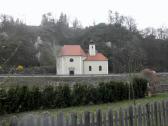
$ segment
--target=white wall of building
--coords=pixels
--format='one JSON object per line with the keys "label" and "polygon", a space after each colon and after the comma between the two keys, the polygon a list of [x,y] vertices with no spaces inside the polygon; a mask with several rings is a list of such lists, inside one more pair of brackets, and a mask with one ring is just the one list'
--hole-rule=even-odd
{"label": "white wall of building", "polygon": [[[84,61],[84,74],[108,74],[108,61]],[[102,71],[99,71],[99,66],[102,66]],[[89,70],[89,66],[91,66],[92,70],[90,72]]]}
{"label": "white wall of building", "polygon": [[61,67],[62,61],[61,63],[62,59],[61,58],[63,57],[57,57],[56,60],[56,68],[57,74],[61,74],[61,73],[62,65]]}
{"label": "white wall of building", "polygon": [[[69,71],[70,69],[74,69],[74,73],[75,75],[79,74],[83,74],[83,61],[85,58],[86,57],[78,56],[62,56],[58,58],[57,61],[57,74],[60,75],[69,75]],[[70,62],[71,57],[73,60],[73,62]]]}

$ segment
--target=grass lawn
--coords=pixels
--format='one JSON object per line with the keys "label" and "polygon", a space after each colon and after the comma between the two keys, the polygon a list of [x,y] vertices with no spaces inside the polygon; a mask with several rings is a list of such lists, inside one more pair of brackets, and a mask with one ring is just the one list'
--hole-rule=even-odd
{"label": "grass lawn", "polygon": [[[0,116],[0,120],[3,119],[1,120],[6,120],[8,122],[11,116],[12,117],[14,115],[19,116],[17,117],[21,117],[26,114],[31,114],[29,113],[33,114],[38,115],[42,113],[47,111],[54,115],[55,115],[60,112],[64,112],[62,113],[67,114],[73,112],[81,113],[85,111],[96,112],[97,109],[101,109],[102,111],[106,111],[111,108],[113,110],[117,110],[121,108],[127,108],[129,106],[134,104],[134,101],[132,100],[128,101],[130,100],[126,100],[124,101],[112,103],[103,104],[95,105],[87,105],[83,106],[71,107],[59,109],[55,109],[41,110],[34,111],[21,113],[7,114],[9,115]],[[147,97],[142,99],[137,99],[136,101],[136,105],[143,105],[147,103],[151,103],[157,101],[168,100],[168,92],[164,93],[159,93],[155,96],[151,97]]]}

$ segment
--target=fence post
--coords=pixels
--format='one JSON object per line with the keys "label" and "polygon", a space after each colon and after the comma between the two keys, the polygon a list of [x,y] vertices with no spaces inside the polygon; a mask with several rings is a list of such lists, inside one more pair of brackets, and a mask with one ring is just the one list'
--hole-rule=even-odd
{"label": "fence post", "polygon": [[103,115],[103,125],[106,126],[106,112],[104,112]]}
{"label": "fence post", "polygon": [[64,126],[70,126],[70,116],[68,114],[66,117],[66,125]]}
{"label": "fence post", "polygon": [[79,117],[79,126],[83,126],[82,114],[80,114]]}
{"label": "fence post", "polygon": [[166,114],[165,105],[165,101],[162,101],[162,105],[163,115],[163,126],[167,125],[166,122]]}
{"label": "fence post", "polygon": [[151,125],[154,126],[155,125],[154,112],[154,104],[152,102],[151,107]]}
{"label": "fence post", "polygon": [[90,126],[90,112],[84,112],[84,126]]}
{"label": "fence post", "polygon": [[95,124],[95,120],[94,113],[95,112],[91,113],[91,126],[94,126]]}
{"label": "fence post", "polygon": [[42,122],[42,126],[51,126],[51,117],[49,112],[45,112],[43,115]]}
{"label": "fence post", "polygon": [[137,121],[138,117],[137,112],[138,114],[137,110],[138,112],[137,106],[134,106],[134,113],[133,111],[134,115],[133,114],[134,121],[134,125],[138,126],[137,125]]}
{"label": "fence post", "polygon": [[120,126],[124,126],[124,116],[122,108],[120,108],[119,115],[120,122]]}
{"label": "fence post", "polygon": [[130,106],[129,109],[129,124],[130,126],[134,126],[133,111],[133,106]]}
{"label": "fence post", "polygon": [[71,116],[71,125],[69,126],[77,126],[77,114],[76,113],[72,113]]}
{"label": "fence post", "polygon": [[16,116],[13,116],[10,122],[10,126],[18,126],[18,120]]}
{"label": "fence post", "polygon": [[97,110],[96,115],[97,126],[102,126],[102,115],[100,114],[102,114],[101,111],[102,110]]}
{"label": "fence post", "polygon": [[154,105],[154,109],[155,121],[155,125],[158,126],[158,111],[157,102],[155,102]]}
{"label": "fence post", "polygon": [[[36,125],[39,126],[41,125],[41,117],[39,116],[37,116]],[[22,126],[21,123],[20,126]]]}
{"label": "fence post", "polygon": [[53,115],[51,118],[51,126],[56,126],[56,119]]}
{"label": "fence post", "polygon": [[64,116],[62,112],[60,112],[57,116],[57,126],[64,126]]}
{"label": "fence post", "polygon": [[119,126],[119,122],[118,113],[116,110],[115,115],[115,126]]}
{"label": "fence post", "polygon": [[125,126],[128,126],[128,118],[129,120],[128,115],[128,109],[125,109]]}
{"label": "fence post", "polygon": [[148,104],[150,103],[146,104],[146,108],[147,116],[146,115],[147,119],[146,117],[147,122],[147,126],[151,126],[150,120],[151,122],[150,117],[150,104]]}
{"label": "fence post", "polygon": [[142,126],[142,109],[140,105],[138,107],[138,126]]}
{"label": "fence post", "polygon": [[147,126],[146,113],[147,115],[146,108],[145,106],[141,107],[143,108],[143,126]]}
{"label": "fence post", "polygon": [[168,116],[168,101],[166,101],[166,126],[168,123],[168,118],[167,120]]}
{"label": "fence post", "polygon": [[163,126],[163,124],[162,120],[163,122],[162,117],[162,111],[160,101],[158,104],[158,110],[159,114],[158,112],[159,118],[159,122],[160,126]]}
{"label": "fence post", "polygon": [[110,109],[108,112],[108,126],[113,126],[113,111]]}

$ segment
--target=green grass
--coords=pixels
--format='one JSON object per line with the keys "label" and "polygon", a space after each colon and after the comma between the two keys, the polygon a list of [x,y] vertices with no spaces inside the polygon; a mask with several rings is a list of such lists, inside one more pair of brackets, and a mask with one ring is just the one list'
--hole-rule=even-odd
{"label": "green grass", "polygon": [[[17,117],[21,117],[26,114],[32,114],[39,115],[44,112],[48,111],[49,112],[53,115],[57,115],[60,112],[62,112],[67,115],[68,114],[73,112],[82,113],[85,111],[96,112],[97,109],[101,109],[103,111],[108,111],[106,110],[111,109],[115,111],[115,110],[119,110],[121,108],[125,108],[129,107],[129,106],[134,104],[134,102],[133,100],[126,100],[124,101],[112,103],[103,104],[95,105],[89,105],[81,106],[71,107],[59,109],[54,109],[40,110],[28,112],[21,113],[7,114],[9,115],[0,116],[3,120],[9,121],[10,118],[14,115],[19,116]],[[151,97],[146,97],[142,99],[138,99],[135,101],[136,103],[136,105],[143,105],[147,103],[151,103],[157,101],[168,100],[168,92],[166,93],[160,93],[155,96]]]}

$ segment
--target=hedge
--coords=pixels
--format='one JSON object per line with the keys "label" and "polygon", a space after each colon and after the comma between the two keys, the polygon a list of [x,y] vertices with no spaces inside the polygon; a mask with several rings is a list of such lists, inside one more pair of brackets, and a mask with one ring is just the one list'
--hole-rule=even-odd
{"label": "hedge", "polygon": [[141,98],[145,97],[145,95],[147,88],[147,81],[141,78],[134,78],[130,84],[123,82],[114,82],[116,81],[104,82],[98,84],[98,85],[76,84],[72,87],[70,87],[67,85],[61,85],[56,87],[50,86],[45,87],[43,90],[38,87],[28,88],[27,86],[12,88],[7,89],[9,90],[1,89],[0,92],[0,114],[19,112],[34,110],[39,109],[59,108],[72,106],[85,105],[91,104],[106,103],[119,101],[129,99],[129,94],[131,94],[131,98]]}

